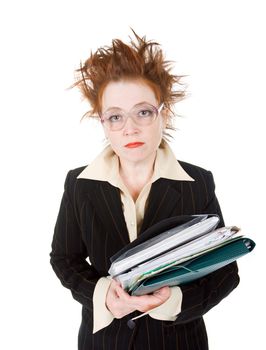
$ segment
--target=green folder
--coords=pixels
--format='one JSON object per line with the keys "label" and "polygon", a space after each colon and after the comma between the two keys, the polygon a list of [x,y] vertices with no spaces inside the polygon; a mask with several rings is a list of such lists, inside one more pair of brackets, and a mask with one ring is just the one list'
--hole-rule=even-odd
{"label": "green folder", "polygon": [[179,265],[173,266],[153,276],[141,281],[138,285],[135,286],[131,292],[131,295],[141,295],[148,294],[164,286],[174,286],[186,284],[209,274],[227,265],[250,252],[255,248],[255,241],[245,237],[237,237],[220,246],[201,255],[190,259]]}

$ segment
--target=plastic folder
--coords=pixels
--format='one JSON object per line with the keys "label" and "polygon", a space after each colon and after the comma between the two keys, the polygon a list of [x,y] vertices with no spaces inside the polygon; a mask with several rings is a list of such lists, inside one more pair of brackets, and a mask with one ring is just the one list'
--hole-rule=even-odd
{"label": "plastic folder", "polygon": [[183,244],[184,244],[205,234],[215,229],[219,222],[219,217],[216,215],[204,215],[179,216],[164,220],[159,223],[154,225],[143,233],[134,241],[120,251],[114,256],[111,259],[112,264],[109,270],[109,274],[112,276],[116,276],[140,264]]}
{"label": "plastic folder", "polygon": [[255,246],[255,242],[248,238],[242,237],[238,237],[229,241],[220,247],[217,248],[197,257],[187,261],[183,264],[174,266],[158,274],[143,281],[139,284],[135,286],[131,293],[133,295],[141,295],[148,294],[164,286],[171,286],[182,285],[188,283],[205,276],[245,255],[253,250]]}

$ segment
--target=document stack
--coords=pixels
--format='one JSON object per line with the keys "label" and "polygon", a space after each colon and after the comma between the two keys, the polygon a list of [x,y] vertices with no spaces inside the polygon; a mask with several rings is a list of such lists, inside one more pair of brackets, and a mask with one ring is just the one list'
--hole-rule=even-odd
{"label": "document stack", "polygon": [[122,287],[132,295],[139,295],[148,294],[164,286],[172,286],[185,284],[211,273],[220,268],[234,261],[252,251],[255,246],[255,242],[249,238],[239,235],[240,229],[235,226],[217,228],[220,220],[217,215],[211,215],[204,214],[200,215],[189,215],[173,217],[162,221],[154,225],[140,235],[138,238],[116,254],[111,259],[112,264],[109,270],[109,274],[120,283]]}

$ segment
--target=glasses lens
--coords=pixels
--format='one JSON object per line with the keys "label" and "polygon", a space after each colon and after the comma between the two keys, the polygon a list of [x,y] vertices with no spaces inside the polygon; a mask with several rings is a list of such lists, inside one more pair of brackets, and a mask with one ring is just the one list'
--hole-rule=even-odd
{"label": "glasses lens", "polygon": [[148,125],[152,123],[158,115],[158,110],[153,106],[147,103],[143,103],[135,106],[128,114],[122,110],[115,108],[113,108],[107,111],[102,115],[102,119],[108,128],[112,130],[119,130],[123,128],[125,124],[127,117],[129,116],[133,119],[136,124],[141,125]]}
{"label": "glasses lens", "polygon": [[111,130],[118,130],[123,127],[126,117],[122,110],[116,109],[112,109],[110,110],[109,110],[102,115],[102,118],[104,122]]}
{"label": "glasses lens", "polygon": [[132,110],[131,114],[137,124],[142,125],[148,125],[152,123],[155,118],[156,118],[158,113],[156,108],[154,106],[147,104],[141,104],[137,106]]}

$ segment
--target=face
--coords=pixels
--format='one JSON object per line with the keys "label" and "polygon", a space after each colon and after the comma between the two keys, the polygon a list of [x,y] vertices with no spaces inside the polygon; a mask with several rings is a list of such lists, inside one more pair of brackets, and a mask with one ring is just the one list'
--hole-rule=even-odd
{"label": "face", "polygon": [[[163,132],[165,125],[162,114],[161,112],[151,125],[137,125],[132,118],[127,118],[126,122],[122,130],[112,131],[103,123],[105,135],[115,153],[117,154],[121,161],[137,163],[149,160],[154,159],[157,149],[161,143]],[[145,102],[158,108],[158,102],[152,89],[146,84],[140,80],[124,80],[126,81],[112,82],[109,83],[104,90],[102,98],[102,114],[110,108],[116,107],[128,112],[135,106],[143,102]]]}

